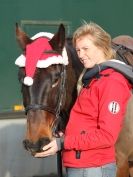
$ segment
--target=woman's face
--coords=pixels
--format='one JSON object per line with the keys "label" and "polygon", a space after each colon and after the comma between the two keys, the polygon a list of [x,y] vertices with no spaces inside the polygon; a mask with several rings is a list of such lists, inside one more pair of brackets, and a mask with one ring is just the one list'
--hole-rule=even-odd
{"label": "woman's face", "polygon": [[94,45],[93,41],[91,36],[87,35],[82,37],[81,37],[76,40],[76,46],[75,44],[76,48],[75,46],[79,59],[80,57],[80,60],[83,64],[85,68],[91,68],[96,64],[102,63],[102,62],[106,61],[104,53],[102,49],[101,50],[102,46],[101,45],[101,48],[100,48]]}

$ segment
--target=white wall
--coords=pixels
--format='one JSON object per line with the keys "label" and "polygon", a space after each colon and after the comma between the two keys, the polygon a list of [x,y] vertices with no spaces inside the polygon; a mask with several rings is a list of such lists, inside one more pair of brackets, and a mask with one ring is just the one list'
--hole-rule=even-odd
{"label": "white wall", "polygon": [[23,147],[22,141],[24,136],[25,130],[25,126],[26,120],[24,119],[3,119],[5,120],[0,120],[0,177],[26,177],[41,176],[41,177],[52,173],[56,173],[57,175],[56,156],[50,157],[43,159],[38,159],[31,156]]}

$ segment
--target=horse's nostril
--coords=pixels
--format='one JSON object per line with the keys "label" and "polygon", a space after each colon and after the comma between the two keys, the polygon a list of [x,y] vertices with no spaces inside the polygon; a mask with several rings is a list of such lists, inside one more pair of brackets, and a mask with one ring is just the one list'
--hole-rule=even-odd
{"label": "horse's nostril", "polygon": [[38,144],[40,148],[40,152],[43,151],[43,147],[49,143],[50,143],[50,139],[48,138],[41,138],[40,140],[39,138]]}
{"label": "horse's nostril", "polygon": [[28,146],[29,142],[28,144],[29,141],[28,140],[24,140],[23,143],[24,148],[27,150],[28,150]]}
{"label": "horse's nostril", "polygon": [[39,142],[40,146],[44,146],[48,144],[49,142],[50,144],[50,139],[48,138],[43,138],[39,139]]}

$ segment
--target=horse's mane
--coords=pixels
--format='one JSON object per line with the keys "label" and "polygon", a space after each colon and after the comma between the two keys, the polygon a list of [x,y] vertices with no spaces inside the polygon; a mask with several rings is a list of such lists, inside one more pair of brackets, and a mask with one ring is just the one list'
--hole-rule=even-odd
{"label": "horse's mane", "polygon": [[72,60],[72,65],[75,70],[77,78],[78,76],[79,78],[79,73],[81,73],[83,69],[83,65],[81,63],[79,59],[76,51],[74,47],[73,46],[72,41],[72,37],[67,37],[66,40],[66,48],[69,56]]}

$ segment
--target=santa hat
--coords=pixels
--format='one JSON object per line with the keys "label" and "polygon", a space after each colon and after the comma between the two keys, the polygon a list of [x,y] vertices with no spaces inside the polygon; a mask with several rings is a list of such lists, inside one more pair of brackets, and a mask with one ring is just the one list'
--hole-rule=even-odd
{"label": "santa hat", "polygon": [[48,51],[52,50],[52,48],[49,43],[48,41],[53,37],[53,34],[51,33],[39,32],[41,33],[38,33],[30,39],[33,39],[34,41],[26,46],[26,55],[24,56],[23,54],[18,57],[14,63],[20,67],[25,67],[26,75],[26,76],[24,79],[24,84],[30,86],[33,84],[33,79],[36,68],[36,67],[41,68],[46,68],[53,64],[61,64],[68,65],[68,58],[67,53],[65,47],[63,50],[62,55],[57,54],[53,53],[44,53],[44,51]]}

